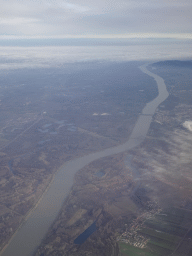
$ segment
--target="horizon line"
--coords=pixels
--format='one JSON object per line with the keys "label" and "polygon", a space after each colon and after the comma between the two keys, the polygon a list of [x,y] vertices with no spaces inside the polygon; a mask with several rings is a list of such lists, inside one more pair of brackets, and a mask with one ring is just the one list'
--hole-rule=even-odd
{"label": "horizon line", "polygon": [[94,35],[63,35],[43,36],[28,36],[24,35],[20,36],[12,35],[0,35],[0,40],[11,40],[38,39],[45,39],[43,40],[50,39],[192,39],[192,33],[132,33],[128,34],[114,34]]}

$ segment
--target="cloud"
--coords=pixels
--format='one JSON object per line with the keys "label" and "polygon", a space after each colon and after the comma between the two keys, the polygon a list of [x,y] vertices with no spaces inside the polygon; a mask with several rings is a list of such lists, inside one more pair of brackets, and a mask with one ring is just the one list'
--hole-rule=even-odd
{"label": "cloud", "polygon": [[36,23],[40,20],[36,19],[21,17],[9,17],[7,18],[0,18],[0,25],[8,25],[15,26],[23,24],[32,23]]}
{"label": "cloud", "polygon": [[88,7],[75,4],[67,3],[62,3],[61,7],[65,7],[64,8],[74,12],[76,13],[80,13],[84,12],[83,13],[88,11],[91,9]]}
{"label": "cloud", "polygon": [[175,0],[169,1],[161,0],[157,1],[151,0],[117,0],[119,1],[111,0],[72,0],[68,1],[56,0],[1,0],[0,19],[0,35],[30,36],[41,36],[88,35],[120,34],[137,33],[192,33],[191,22],[192,24],[192,4],[191,0]]}

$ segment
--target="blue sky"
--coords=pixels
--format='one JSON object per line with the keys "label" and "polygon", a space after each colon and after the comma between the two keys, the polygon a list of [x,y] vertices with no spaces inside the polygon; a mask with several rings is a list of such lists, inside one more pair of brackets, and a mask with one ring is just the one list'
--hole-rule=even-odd
{"label": "blue sky", "polygon": [[0,17],[0,38],[74,38],[79,37],[108,38],[153,37],[159,37],[192,38],[192,0],[148,0],[120,0],[116,1],[112,0],[72,0],[68,1],[56,0],[1,0]]}

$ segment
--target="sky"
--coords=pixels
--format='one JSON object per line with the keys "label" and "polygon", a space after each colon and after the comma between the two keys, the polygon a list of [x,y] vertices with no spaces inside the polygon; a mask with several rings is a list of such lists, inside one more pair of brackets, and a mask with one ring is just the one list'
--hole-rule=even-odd
{"label": "sky", "polygon": [[107,38],[158,37],[188,38],[192,39],[192,0],[100,0],[71,0],[67,1],[63,0],[1,0],[0,11],[0,38],[83,38]]}

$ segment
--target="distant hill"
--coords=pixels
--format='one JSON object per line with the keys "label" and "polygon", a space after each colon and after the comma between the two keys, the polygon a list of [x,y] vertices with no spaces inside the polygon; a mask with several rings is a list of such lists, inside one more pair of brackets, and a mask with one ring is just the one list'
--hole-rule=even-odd
{"label": "distant hill", "polygon": [[163,67],[164,66],[176,67],[183,68],[192,68],[192,61],[185,61],[173,60],[170,60],[166,61],[161,61],[153,64],[153,66]]}

